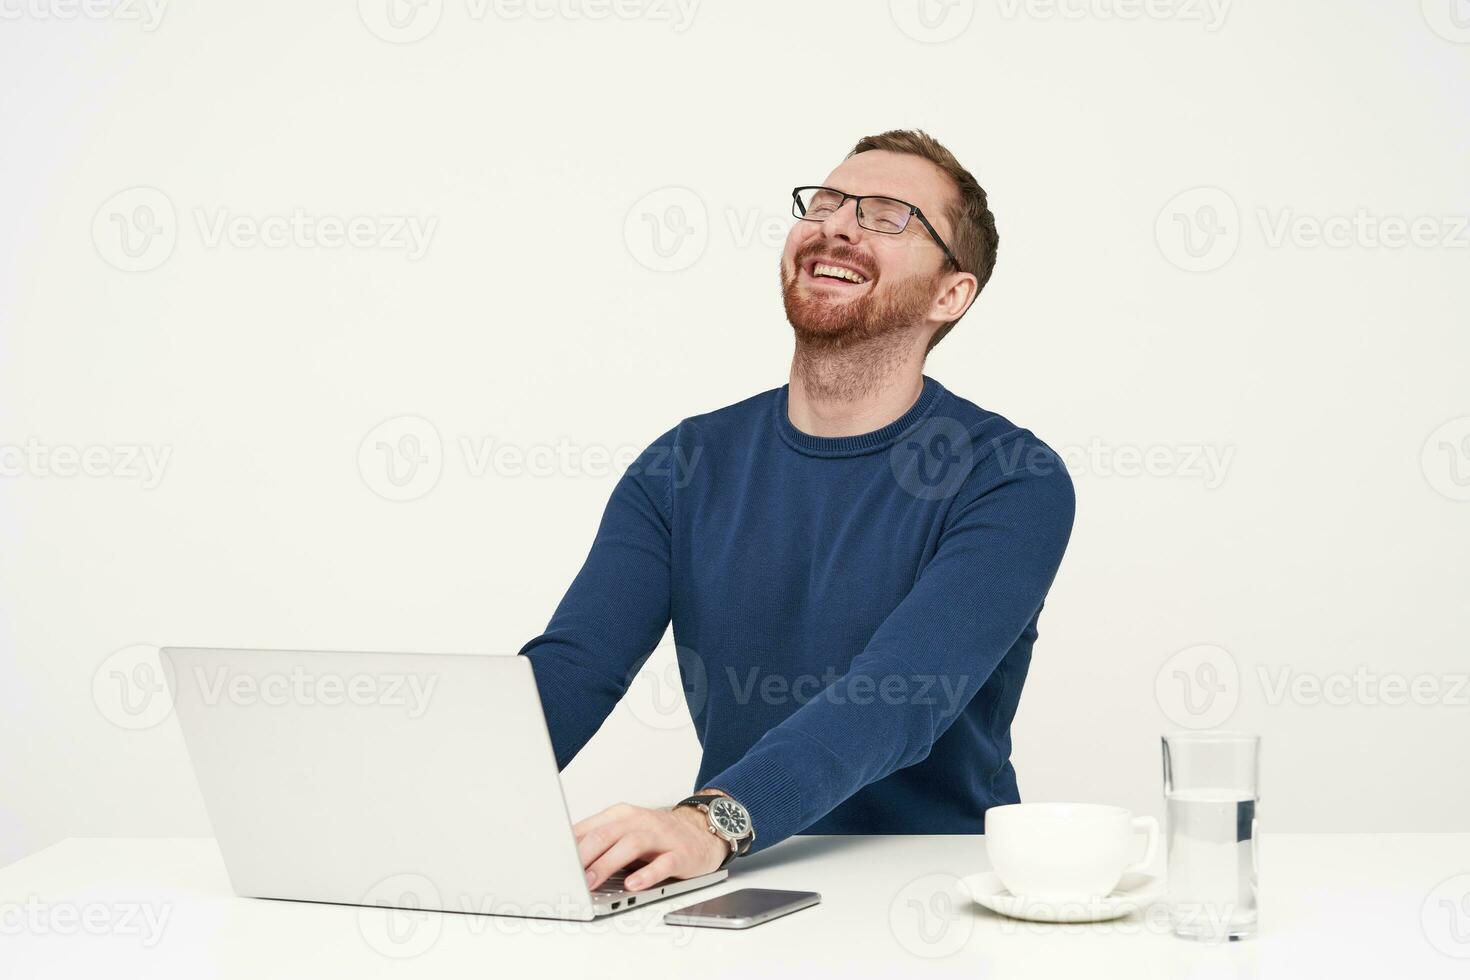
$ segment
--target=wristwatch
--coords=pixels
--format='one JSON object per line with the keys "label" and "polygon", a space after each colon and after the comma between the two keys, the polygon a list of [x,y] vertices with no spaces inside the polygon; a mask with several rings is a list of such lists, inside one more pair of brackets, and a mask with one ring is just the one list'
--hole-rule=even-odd
{"label": "wristwatch", "polygon": [[737,855],[744,855],[749,851],[755,838],[753,823],[746,808],[729,796],[717,794],[692,795],[674,806],[694,806],[705,813],[710,831],[730,845],[730,852],[718,867],[723,870]]}

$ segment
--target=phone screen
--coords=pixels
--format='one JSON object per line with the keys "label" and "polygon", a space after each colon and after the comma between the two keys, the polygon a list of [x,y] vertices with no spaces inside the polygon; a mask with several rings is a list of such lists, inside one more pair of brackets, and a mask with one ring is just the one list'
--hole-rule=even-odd
{"label": "phone screen", "polygon": [[712,919],[739,919],[754,918],[778,912],[782,914],[800,909],[820,902],[820,894],[813,892],[752,888],[746,888],[669,912],[668,918],[694,917]]}

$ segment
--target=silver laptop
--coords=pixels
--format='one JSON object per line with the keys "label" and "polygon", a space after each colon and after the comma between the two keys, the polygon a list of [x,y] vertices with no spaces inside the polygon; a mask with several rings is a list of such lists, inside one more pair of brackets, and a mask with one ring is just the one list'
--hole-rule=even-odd
{"label": "silver laptop", "polygon": [[530,662],[519,656],[164,648],[161,653],[177,716],[234,890],[242,896],[586,921],[714,884],[727,877],[725,869],[687,880],[669,879],[634,892],[622,887],[627,867],[594,892],[587,888]]}

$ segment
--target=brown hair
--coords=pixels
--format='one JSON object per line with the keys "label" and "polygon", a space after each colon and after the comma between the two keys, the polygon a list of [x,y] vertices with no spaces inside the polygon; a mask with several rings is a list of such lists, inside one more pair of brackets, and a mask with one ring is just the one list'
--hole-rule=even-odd
{"label": "brown hair", "polygon": [[[893,130],[859,139],[848,157],[874,149],[918,156],[934,164],[949,177],[957,192],[957,200],[947,205],[946,214],[952,230],[947,242],[964,270],[977,278],[977,297],[988,281],[995,265],[998,238],[993,213],[989,210],[986,192],[968,170],[961,166],[953,154],[935,138],[920,130]],[[958,318],[941,326],[930,341],[928,349],[932,349],[958,323]]]}

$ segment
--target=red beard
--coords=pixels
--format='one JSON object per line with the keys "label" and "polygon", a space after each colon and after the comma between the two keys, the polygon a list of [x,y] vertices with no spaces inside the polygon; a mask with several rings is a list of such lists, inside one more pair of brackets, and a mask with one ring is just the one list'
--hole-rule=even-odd
{"label": "red beard", "polygon": [[861,296],[845,299],[834,290],[821,292],[800,287],[801,271],[810,260],[820,257],[856,269],[871,281],[870,267],[862,253],[848,246],[815,238],[800,249],[795,257],[796,275],[788,276],[783,265],[781,272],[784,308],[799,344],[813,350],[837,350],[849,348],[888,334],[910,329],[922,319],[933,300],[933,280],[920,276],[888,285],[874,283]]}

